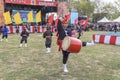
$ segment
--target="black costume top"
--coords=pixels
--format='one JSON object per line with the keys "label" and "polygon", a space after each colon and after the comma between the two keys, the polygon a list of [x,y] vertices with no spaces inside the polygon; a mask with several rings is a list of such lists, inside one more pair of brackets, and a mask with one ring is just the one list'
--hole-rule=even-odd
{"label": "black costume top", "polygon": [[43,38],[46,38],[46,42],[44,43],[48,44],[51,44],[53,34],[52,33],[50,30],[47,30],[47,31],[43,33]]}
{"label": "black costume top", "polygon": [[22,38],[27,38],[29,35],[29,33],[25,30],[21,32],[21,34]]}
{"label": "black costume top", "polygon": [[58,24],[57,28],[59,36],[57,37],[61,40],[63,40],[66,35],[65,30],[63,29],[61,20],[58,19]]}

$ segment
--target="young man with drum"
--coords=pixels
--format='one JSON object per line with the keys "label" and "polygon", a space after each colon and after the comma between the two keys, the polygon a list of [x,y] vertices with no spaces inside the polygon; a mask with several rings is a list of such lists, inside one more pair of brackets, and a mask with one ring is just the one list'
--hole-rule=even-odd
{"label": "young man with drum", "polygon": [[[68,23],[70,16],[68,18],[68,15],[65,15],[64,20],[63,18],[59,18],[58,21],[57,29],[58,33],[58,35],[59,47],[61,47],[63,56],[63,62],[64,72],[68,72],[67,65],[66,67],[67,62],[70,52],[66,50],[63,50],[61,46],[63,41],[66,36],[72,36],[68,34],[71,34],[67,32],[66,31],[67,26],[68,28]],[[82,46],[93,46],[94,45],[93,41],[92,43],[82,42]],[[70,31],[69,30],[69,32],[70,32]],[[76,39],[77,39],[77,38],[76,37]]]}

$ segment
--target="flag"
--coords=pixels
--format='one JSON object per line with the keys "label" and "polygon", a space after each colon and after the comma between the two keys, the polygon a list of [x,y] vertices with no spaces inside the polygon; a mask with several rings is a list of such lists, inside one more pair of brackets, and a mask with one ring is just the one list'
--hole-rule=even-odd
{"label": "flag", "polygon": [[70,14],[66,14],[63,20],[62,19],[62,23],[68,23],[70,19]]}
{"label": "flag", "polygon": [[27,22],[34,22],[33,15],[33,11],[31,11],[27,14],[28,20]]}
{"label": "flag", "polygon": [[84,29],[86,29],[88,22],[88,18],[84,19],[79,20],[79,24],[82,25],[83,25]]}
{"label": "flag", "polygon": [[87,18],[84,25],[84,29],[86,29],[88,22],[88,18]]}
{"label": "flag", "polygon": [[74,25],[75,27],[78,21],[78,18],[77,17],[74,21]]}
{"label": "flag", "polygon": [[10,17],[10,12],[9,11],[4,13],[3,12],[4,20],[5,22],[3,23],[7,24],[11,24],[12,22],[11,15]]}
{"label": "flag", "polygon": [[13,16],[16,24],[21,24],[22,22],[22,20],[19,12],[17,13]]}
{"label": "flag", "polygon": [[39,22],[41,22],[41,11],[39,11],[36,15],[36,20],[37,24]]}
{"label": "flag", "polygon": [[52,24],[54,18],[54,14],[51,14],[48,18],[48,25]]}

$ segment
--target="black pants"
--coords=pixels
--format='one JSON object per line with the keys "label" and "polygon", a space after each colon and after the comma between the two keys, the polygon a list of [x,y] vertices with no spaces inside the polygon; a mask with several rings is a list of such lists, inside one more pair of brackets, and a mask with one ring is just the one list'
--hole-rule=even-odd
{"label": "black pants", "polygon": [[[66,64],[69,56],[70,52],[62,50],[63,58],[63,64]],[[82,45],[83,47],[86,46],[87,42],[82,42]]]}
{"label": "black pants", "polygon": [[51,47],[51,43],[47,43],[46,45],[45,43],[46,48],[50,48]]}
{"label": "black pants", "polygon": [[117,29],[114,29],[115,34],[117,31]]}
{"label": "black pants", "polygon": [[8,36],[9,35],[4,35],[3,34],[2,39],[6,38],[7,40]]}
{"label": "black pants", "polygon": [[51,47],[52,39],[50,38],[46,38],[45,44],[46,48],[50,48]]}
{"label": "black pants", "polygon": [[63,64],[66,64],[69,56],[70,52],[62,50],[63,58]]}
{"label": "black pants", "polygon": [[27,37],[22,37],[21,41],[19,42],[22,43],[25,41],[26,44],[27,42]]}
{"label": "black pants", "polygon": [[82,47],[86,46],[87,42],[82,42]]}
{"label": "black pants", "polygon": [[80,31],[77,38],[79,39],[81,36],[81,34]]}

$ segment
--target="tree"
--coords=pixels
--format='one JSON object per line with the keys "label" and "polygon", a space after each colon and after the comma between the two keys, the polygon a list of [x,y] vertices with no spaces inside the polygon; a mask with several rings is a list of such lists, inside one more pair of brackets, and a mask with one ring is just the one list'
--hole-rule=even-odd
{"label": "tree", "polygon": [[91,18],[94,11],[94,6],[93,2],[92,2],[89,0],[69,0],[70,2],[69,3],[69,7],[70,11],[78,11],[79,15],[79,16],[84,15],[88,16],[90,20],[90,18]]}
{"label": "tree", "polygon": [[112,5],[112,3],[111,3],[104,5],[102,11],[103,13],[107,13],[107,16],[105,16],[111,19],[118,17],[119,13],[119,11],[118,11],[116,6]]}
{"label": "tree", "polygon": [[95,18],[95,16],[93,16],[97,21],[97,19],[102,17],[106,17],[110,19],[118,18],[116,17],[120,16],[120,5],[119,7],[120,3],[119,1],[118,1],[114,3],[104,3],[100,0],[94,0],[93,2],[95,7],[94,14],[97,14],[97,16],[100,16]]}
{"label": "tree", "polygon": [[93,2],[95,9],[94,8],[94,13],[101,13],[102,11],[102,5],[105,4],[100,1],[102,0],[94,0]]}
{"label": "tree", "polygon": [[113,19],[118,17],[119,15],[120,17],[120,5],[119,7],[120,3],[119,0],[115,1],[117,2],[111,3],[105,3],[100,0],[91,0],[93,1],[89,0],[75,0],[77,1],[73,0],[69,0],[70,2],[70,6],[69,4],[70,10],[74,9],[75,11],[75,8],[78,12],[80,17],[81,14],[82,15],[86,15],[90,18],[94,18],[94,22],[98,22],[96,21],[101,18],[106,17],[110,19]]}
{"label": "tree", "polygon": [[120,1],[118,0],[116,2],[115,0],[115,5],[119,12],[120,10]]}
{"label": "tree", "polygon": [[79,16],[82,15],[87,15],[88,17],[92,17],[91,16],[94,11],[94,7],[93,3],[89,0],[80,0],[79,2],[79,0],[75,2],[75,5],[74,5],[77,10],[79,14]]}

